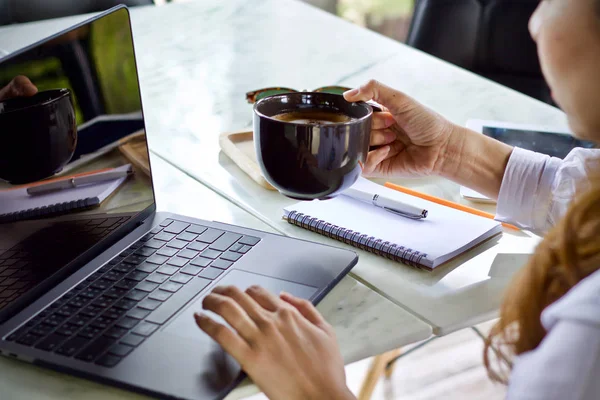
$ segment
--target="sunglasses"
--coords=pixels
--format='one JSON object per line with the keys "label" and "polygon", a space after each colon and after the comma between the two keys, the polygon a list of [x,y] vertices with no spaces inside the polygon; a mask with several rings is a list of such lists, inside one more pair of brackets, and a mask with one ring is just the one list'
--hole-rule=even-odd
{"label": "sunglasses", "polygon": [[[298,90],[288,88],[280,87],[271,87],[257,90],[246,93],[246,98],[249,103],[255,103],[263,98],[279,94],[299,92]],[[324,93],[337,94],[341,95],[345,92],[352,89],[347,87],[335,86],[328,86],[324,87],[318,88],[312,91]]]}

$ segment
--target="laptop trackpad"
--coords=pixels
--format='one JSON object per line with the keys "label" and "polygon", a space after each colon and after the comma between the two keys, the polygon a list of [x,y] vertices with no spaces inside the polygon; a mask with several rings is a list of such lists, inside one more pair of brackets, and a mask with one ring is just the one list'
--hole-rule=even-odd
{"label": "laptop trackpad", "polygon": [[[277,296],[281,291],[285,291],[295,296],[308,299],[317,291],[317,288],[305,285],[233,269],[216,284],[220,286],[232,285],[244,290],[253,285],[257,285],[262,287]],[[202,300],[211,291],[205,291],[202,295],[191,301],[183,311],[164,328],[164,332],[201,341],[212,340],[198,328],[193,317],[194,312],[203,312],[215,320],[223,324],[226,324],[222,318],[211,312],[204,311],[202,308]]]}

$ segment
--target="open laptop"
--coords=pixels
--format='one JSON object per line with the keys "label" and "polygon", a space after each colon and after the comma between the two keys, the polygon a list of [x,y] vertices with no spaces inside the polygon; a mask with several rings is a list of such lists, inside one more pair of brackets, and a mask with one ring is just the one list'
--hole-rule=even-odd
{"label": "open laptop", "polygon": [[[9,357],[162,398],[195,399],[221,399],[244,377],[238,364],[194,325],[193,313],[201,309],[201,300],[216,285],[236,285],[243,289],[257,284],[277,293],[283,290],[317,303],[358,261],[354,252],[221,223],[156,212],[144,130],[144,121],[128,10],[121,6],[0,60],[0,88],[7,86],[15,76],[26,76],[39,91],[57,87],[71,90],[79,133],[76,156],[56,177],[95,173],[106,168],[133,168],[134,175],[35,195],[23,195],[19,212],[2,212],[17,189],[0,182],[0,213],[6,217],[0,225],[0,353]],[[76,199],[95,185],[103,185],[99,204],[79,202],[27,211],[29,201]],[[120,138],[124,144],[117,147],[110,145]]]}

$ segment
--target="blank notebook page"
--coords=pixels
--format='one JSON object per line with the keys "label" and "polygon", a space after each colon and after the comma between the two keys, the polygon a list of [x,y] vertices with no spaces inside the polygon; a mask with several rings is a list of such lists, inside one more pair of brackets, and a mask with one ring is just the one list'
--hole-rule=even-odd
{"label": "blank notebook page", "polygon": [[300,202],[285,208],[286,216],[293,211],[316,218],[337,226],[415,250],[427,254],[421,262],[432,268],[448,260],[479,243],[501,232],[501,224],[494,220],[478,216],[399,192],[377,184],[361,177],[353,186],[353,188],[371,193],[375,193],[429,210],[427,218],[420,220],[414,220],[397,215],[372,205],[341,195],[329,200]]}
{"label": "blank notebook page", "polygon": [[[28,194],[26,187],[16,189],[0,191],[0,215],[13,213],[43,207],[48,207],[73,201],[84,200],[90,198],[95,200],[99,203],[105,199],[112,193],[124,182],[126,178],[119,178],[117,179],[85,185],[79,187],[66,189],[33,196]],[[124,171],[130,168],[129,164],[114,169],[116,171]]]}

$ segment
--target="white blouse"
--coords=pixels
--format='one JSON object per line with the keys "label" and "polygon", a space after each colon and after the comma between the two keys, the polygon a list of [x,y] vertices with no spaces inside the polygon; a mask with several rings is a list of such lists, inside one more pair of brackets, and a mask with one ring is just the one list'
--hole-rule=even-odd
{"label": "white blouse", "polygon": [[[541,315],[541,321],[548,334],[538,347],[515,358],[508,388],[507,400],[600,400],[600,274],[599,270],[577,284],[565,296],[546,308]],[[600,160],[600,149],[574,149],[562,160],[515,147],[510,157],[501,186],[497,206],[496,220],[512,223],[540,234],[552,227],[563,216],[579,184],[583,190],[588,184],[587,177],[591,163],[595,160]]]}

